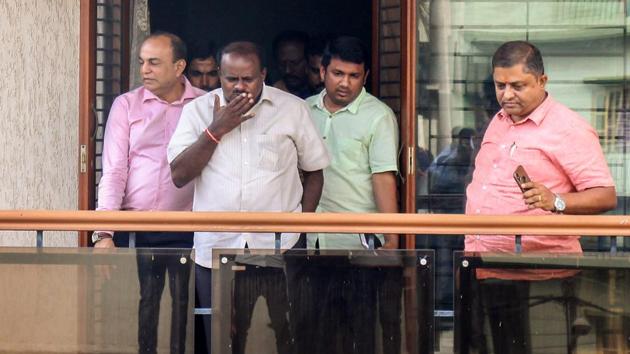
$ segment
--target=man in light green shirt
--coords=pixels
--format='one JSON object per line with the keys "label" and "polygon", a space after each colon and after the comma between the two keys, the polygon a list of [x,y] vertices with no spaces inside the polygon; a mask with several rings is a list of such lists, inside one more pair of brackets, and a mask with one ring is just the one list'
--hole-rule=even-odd
{"label": "man in light green shirt", "polygon": [[[389,107],[367,92],[364,87],[369,71],[366,67],[366,51],[358,39],[349,37],[341,37],[330,43],[322,60],[320,71],[325,87],[320,94],[306,99],[316,126],[332,158],[331,164],[324,171],[324,187],[317,212],[375,212],[398,213],[396,184],[398,140],[398,129],[395,115]],[[313,249],[318,241],[320,249],[361,249],[367,247],[365,236],[358,234],[308,234],[308,247]],[[384,248],[394,249],[398,247],[398,235],[393,235],[378,236]]]}

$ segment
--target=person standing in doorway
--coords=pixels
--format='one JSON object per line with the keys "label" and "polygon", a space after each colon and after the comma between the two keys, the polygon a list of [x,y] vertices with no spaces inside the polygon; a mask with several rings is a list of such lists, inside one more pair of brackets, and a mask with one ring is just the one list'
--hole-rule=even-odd
{"label": "person standing in doorway", "polygon": [[[186,66],[186,46],[180,38],[170,33],[159,32],[146,37],[140,49],[139,57],[143,86],[117,97],[113,104],[107,121],[103,149],[103,174],[98,187],[98,210],[164,210],[187,211],[192,209],[193,187],[178,189],[172,182],[166,154],[167,145],[178,123],[183,107],[193,99],[205,93],[192,86],[183,74]],[[188,287],[190,276],[190,262],[180,262],[190,256],[190,251],[179,255],[167,254],[161,255],[150,249],[138,250],[137,259],[140,294],[138,333],[139,352],[144,353],[155,353],[157,345],[157,330],[161,298],[167,273],[172,301],[170,347],[172,353],[185,353],[185,346],[188,303]],[[143,248],[192,248],[192,233],[172,232],[136,232],[136,246]],[[95,248],[112,248],[128,244],[128,233],[120,232],[96,231],[92,238]]]}
{"label": "person standing in doorway", "polygon": [[[323,183],[323,170],[330,162],[325,146],[318,135],[304,101],[295,96],[264,84],[266,74],[261,48],[252,42],[232,42],[221,50],[220,73],[221,87],[194,101],[184,109],[181,120],[167,149],[174,184],[183,189],[194,185],[194,211],[223,211],[314,212],[319,200]],[[279,353],[290,353],[293,345],[289,331],[286,280],[283,272],[280,268],[277,272],[243,272],[242,278],[253,277],[261,286],[248,294],[241,294],[242,287],[237,286],[236,302],[245,297],[236,320],[237,335],[233,338],[234,353],[244,352],[247,333],[255,300],[260,294],[266,297]],[[202,307],[211,308],[212,254],[214,248],[255,249],[273,249],[275,241],[275,234],[196,232],[194,241],[197,291]],[[286,232],[282,237],[282,249],[290,249],[297,243],[299,234]],[[206,322],[206,333],[209,341],[211,324]],[[298,170],[304,171],[301,183]]]}
{"label": "person standing in doorway", "polygon": [[[398,127],[395,115],[389,107],[366,91],[364,87],[369,73],[367,62],[368,55],[365,46],[355,37],[338,37],[329,43],[322,58],[320,73],[325,88],[317,95],[307,99],[316,126],[332,158],[330,166],[324,170],[324,186],[318,212],[347,213],[358,212],[369,213],[373,212],[398,213],[396,178],[398,155]],[[366,268],[359,271],[353,270],[327,275],[320,279],[328,290],[324,299],[329,302],[344,305],[327,314],[336,320],[332,323],[345,323],[339,328],[346,331],[341,333],[345,353],[374,353],[374,323],[378,306],[380,322],[383,327],[383,347],[386,353],[400,353],[400,302],[402,287],[402,275],[399,268],[377,270]],[[308,234],[308,248],[331,249],[367,249],[370,235],[356,234]],[[375,235],[375,246],[387,249],[398,249],[398,235]],[[351,283],[350,295],[339,297],[342,291],[337,287],[344,283]]]}

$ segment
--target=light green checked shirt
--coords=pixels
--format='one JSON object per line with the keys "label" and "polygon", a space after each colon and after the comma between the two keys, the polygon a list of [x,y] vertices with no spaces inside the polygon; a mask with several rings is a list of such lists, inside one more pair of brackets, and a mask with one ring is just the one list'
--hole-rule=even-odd
{"label": "light green checked shirt", "polygon": [[[331,157],[331,164],[324,171],[324,187],[317,212],[378,212],[373,192],[372,181],[372,174],[391,171],[397,172],[398,150],[398,128],[396,118],[392,110],[378,99],[366,92],[364,87],[358,97],[347,106],[334,113],[330,113],[325,107],[323,101],[326,91],[306,99],[313,119]],[[313,249],[318,236],[320,249],[357,249],[364,248],[361,235],[357,234],[308,234],[308,246]],[[383,243],[383,238],[379,237]]]}

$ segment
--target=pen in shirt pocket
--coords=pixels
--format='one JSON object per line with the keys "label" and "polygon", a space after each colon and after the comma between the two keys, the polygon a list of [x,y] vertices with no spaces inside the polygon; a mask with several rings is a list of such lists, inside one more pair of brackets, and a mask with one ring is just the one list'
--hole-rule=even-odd
{"label": "pen in shirt pocket", "polygon": [[510,157],[513,157],[516,151],[517,147],[516,143],[514,141],[510,147],[509,153]]}

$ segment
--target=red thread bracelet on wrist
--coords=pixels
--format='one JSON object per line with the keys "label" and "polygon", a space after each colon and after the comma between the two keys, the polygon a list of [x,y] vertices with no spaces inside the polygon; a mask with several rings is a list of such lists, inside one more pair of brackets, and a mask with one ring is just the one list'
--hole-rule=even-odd
{"label": "red thread bracelet on wrist", "polygon": [[220,140],[221,139],[218,139],[210,132],[208,128],[206,128],[205,131],[206,135],[213,141],[217,144],[219,144]]}

